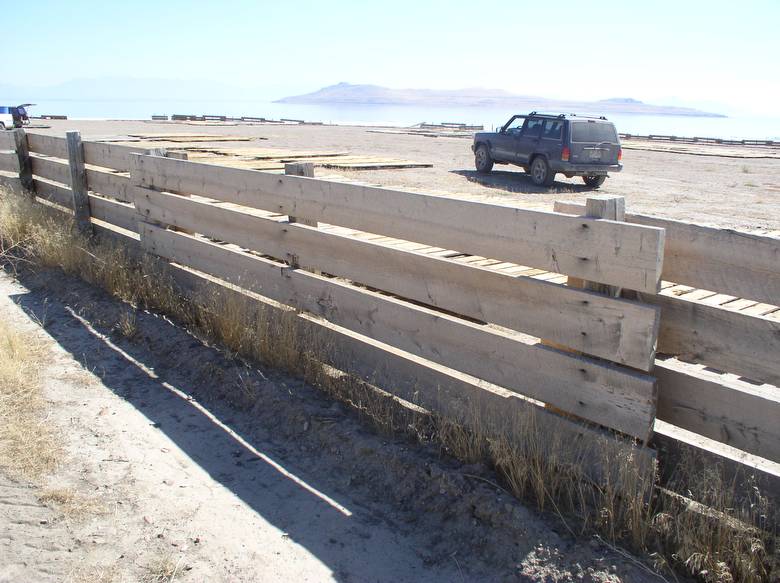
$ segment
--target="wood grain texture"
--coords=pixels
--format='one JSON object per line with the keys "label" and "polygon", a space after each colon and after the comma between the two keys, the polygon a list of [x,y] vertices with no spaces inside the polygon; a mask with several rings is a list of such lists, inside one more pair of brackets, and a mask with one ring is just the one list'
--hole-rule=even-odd
{"label": "wood grain texture", "polygon": [[10,131],[0,131],[0,151],[15,151],[15,143],[13,133]]}
{"label": "wood grain texture", "polygon": [[[780,304],[780,238],[727,229],[712,227],[638,214],[626,214],[626,222],[667,229],[664,255],[663,276],[665,280],[776,305]],[[555,209],[559,212],[577,214],[585,209],[583,205],[577,203],[555,202]]]}
{"label": "wood grain texture", "polygon": [[20,169],[19,161],[16,152],[0,152],[0,171],[12,172],[13,173],[18,174]]}
{"label": "wood grain texture", "polygon": [[70,187],[71,179],[69,167],[67,161],[57,161],[53,159],[42,158],[31,156],[31,160],[32,174],[36,176],[64,184]]}
{"label": "wood grain texture", "polygon": [[660,280],[664,234],[662,229],[594,219],[582,218],[471,201],[293,176],[284,176],[242,169],[224,168],[188,161],[137,155],[133,157],[131,173],[134,184],[154,189],[201,195],[225,201],[293,216],[316,217],[319,221],[545,269],[590,280],[653,293],[657,291]]}
{"label": "wood grain texture", "polygon": [[99,196],[89,194],[89,200],[92,217],[130,231],[137,232],[137,227],[138,217],[134,206],[122,203]]}
{"label": "wood grain texture", "polygon": [[101,171],[87,168],[86,171],[89,189],[102,195],[111,197],[123,202],[132,202],[132,194],[130,186],[130,179],[126,176],[124,176],[110,172]]}
{"label": "wood grain texture", "polygon": [[64,138],[34,133],[27,133],[29,150],[33,153],[68,160],[68,153],[66,139]]}
{"label": "wood grain texture", "polygon": [[73,196],[73,207],[76,226],[80,232],[91,235],[92,229],[90,218],[91,213],[88,193],[87,176],[84,161],[83,149],[79,132],[73,131],[65,133],[67,142],[71,189]]}
{"label": "wood grain texture", "polygon": [[73,200],[72,192],[70,188],[65,187],[38,179],[34,179],[35,191],[37,197],[45,199],[72,210]]}
{"label": "wood grain texture", "polygon": [[27,135],[23,129],[16,129],[12,131],[13,137],[13,148],[16,154],[19,170],[18,170],[21,186],[24,191],[32,192],[34,187],[32,172],[32,164],[28,146]]}
{"label": "wood grain texture", "polygon": [[657,412],[657,417],[666,422],[747,452],[780,463],[780,392],[773,387],[752,385],[741,381],[727,379],[724,375],[705,370],[702,367],[671,360],[657,361],[654,373],[658,379],[659,390]]}
{"label": "wood grain texture", "polygon": [[646,370],[651,366],[658,322],[657,308],[625,300],[611,298],[523,276],[517,277],[370,241],[256,216],[189,198],[138,188],[133,196],[141,216],[147,221],[173,225],[217,239],[229,241],[311,270],[316,269],[449,311],[544,338],[581,351]]}
{"label": "wood grain texture", "polygon": [[689,300],[684,296],[677,297],[662,295],[646,296],[642,299],[661,308],[661,324],[658,339],[658,352],[677,356],[758,381],[766,382],[780,386],[780,321],[762,316],[755,316]]}
{"label": "wood grain texture", "polygon": [[147,148],[118,145],[100,142],[84,141],[83,143],[86,164],[108,168],[125,172],[129,171],[132,154],[145,153]]}

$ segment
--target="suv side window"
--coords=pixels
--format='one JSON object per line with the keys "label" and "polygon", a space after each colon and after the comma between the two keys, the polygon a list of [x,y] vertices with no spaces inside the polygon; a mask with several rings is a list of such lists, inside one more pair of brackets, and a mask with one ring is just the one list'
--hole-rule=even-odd
{"label": "suv side window", "polygon": [[525,119],[524,117],[519,117],[511,122],[511,124],[507,127],[506,132],[507,134],[516,136],[519,135],[523,126]]}
{"label": "suv side window", "polygon": [[538,119],[528,118],[523,126],[522,135],[524,138],[527,137],[535,138],[540,136],[542,128],[544,121],[543,119]]}
{"label": "suv side window", "polygon": [[545,123],[544,129],[542,133],[542,138],[547,139],[551,139],[560,140],[562,135],[563,121],[559,120],[546,120]]}

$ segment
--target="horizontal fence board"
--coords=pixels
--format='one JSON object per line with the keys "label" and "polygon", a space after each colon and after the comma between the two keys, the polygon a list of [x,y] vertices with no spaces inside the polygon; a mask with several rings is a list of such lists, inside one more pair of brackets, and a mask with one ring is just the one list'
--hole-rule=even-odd
{"label": "horizontal fence board", "polygon": [[34,179],[35,192],[36,196],[65,207],[73,209],[73,195],[71,189],[55,184],[38,179]]}
{"label": "horizontal fence board", "polygon": [[766,382],[780,386],[780,321],[760,316],[755,316],[687,300],[683,296],[649,295],[642,298],[661,307],[661,324],[658,339],[658,352],[677,356],[758,381]]}
{"label": "horizontal fence board", "polygon": [[11,151],[15,151],[16,148],[13,133],[12,131],[0,131],[0,151],[4,151],[6,150]]}
{"label": "horizontal fence board", "polygon": [[71,183],[70,171],[68,163],[63,161],[56,161],[51,159],[40,158],[33,156],[31,158],[33,174],[40,177],[67,185]]}
{"label": "horizontal fence board", "polygon": [[660,281],[664,234],[662,229],[587,218],[576,218],[552,213],[387,189],[223,167],[161,157],[135,155],[131,172],[134,184],[154,189],[195,194],[293,216],[302,216],[323,222],[456,250],[567,274],[590,280],[647,292],[656,292]]}
{"label": "horizontal fence board", "polygon": [[[666,229],[666,237],[663,268],[663,278],[673,282],[777,305],[780,301],[780,238],[688,223],[669,219],[637,214],[625,214],[627,222]],[[584,204],[555,202],[556,211],[572,214],[584,213]]]}
{"label": "horizontal fence board", "polygon": [[16,152],[0,152],[0,171],[3,171],[17,173],[19,172],[19,161]]}
{"label": "horizontal fence board", "polygon": [[646,370],[651,366],[658,319],[657,308],[634,302],[625,301],[524,277],[517,277],[333,233],[275,221],[179,196],[138,188],[134,195],[137,208],[148,220],[174,225],[218,239],[227,240],[284,260],[291,260],[293,255],[298,265],[343,277],[414,300],[474,318],[551,340],[583,352]]}
{"label": "horizontal fence board", "polygon": [[[639,473],[647,479],[654,475],[655,459],[653,451],[645,447],[637,447],[623,440],[562,417],[532,404],[507,390],[481,383],[471,378],[304,313],[292,314],[286,311],[293,319],[293,333],[301,345],[322,348],[316,352],[316,358],[337,369],[356,376],[392,394],[441,416],[469,427],[477,427],[482,434],[504,438],[521,449],[539,447],[538,456],[555,455],[562,467],[575,466],[582,467],[590,477],[600,483],[618,478],[611,461],[631,456]],[[257,303],[257,310],[281,311],[265,302],[260,302],[240,291],[185,269],[172,266],[177,281],[184,293],[197,299],[198,295],[212,296],[216,293],[226,301]],[[545,439],[538,439],[539,431]]]}
{"label": "horizontal fence board", "polygon": [[98,219],[130,231],[137,232],[137,225],[138,217],[134,206],[125,204],[97,196],[93,195],[89,195],[90,210],[92,218]]}
{"label": "horizontal fence board", "polygon": [[87,180],[88,189],[103,195],[112,197],[123,202],[130,202],[133,200],[130,191],[130,181],[128,177],[109,172],[100,171],[86,168]]}
{"label": "horizontal fence board", "polygon": [[287,268],[283,264],[237,251],[200,239],[141,223],[141,240],[146,249],[155,254],[226,280],[279,302],[318,315],[338,325],[451,368],[543,401],[586,419],[644,439],[648,436],[654,417],[655,384],[653,378],[549,348],[535,341],[504,334],[490,328],[305,271]]}
{"label": "horizontal fence board", "polygon": [[780,433],[777,428],[780,423],[780,392],[764,386],[752,386],[747,383],[725,380],[723,375],[700,369],[694,365],[672,361],[657,361],[654,373],[658,379],[658,395],[657,418],[666,422],[747,452],[780,463]]}
{"label": "horizontal fence board", "polygon": [[130,161],[132,155],[146,152],[148,148],[143,148],[119,145],[108,143],[85,141],[83,143],[85,160],[85,164],[109,168],[125,172],[130,170]]}
{"label": "horizontal fence board", "polygon": [[31,153],[40,154],[62,159],[68,159],[68,152],[65,138],[32,133],[27,132],[28,147]]}

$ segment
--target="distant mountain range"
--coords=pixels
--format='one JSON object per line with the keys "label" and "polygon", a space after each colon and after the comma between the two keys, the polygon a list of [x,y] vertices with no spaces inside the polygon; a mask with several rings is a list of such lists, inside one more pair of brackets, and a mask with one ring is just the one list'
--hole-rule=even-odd
{"label": "distant mountain range", "polygon": [[726,117],[725,115],[684,107],[647,104],[632,98],[611,98],[593,102],[550,99],[545,97],[515,95],[503,90],[476,88],[449,90],[411,89],[395,89],[374,85],[357,85],[342,82],[307,94],[285,97],[276,101],[280,103],[297,104],[407,105],[424,106],[472,107],[499,107],[518,110],[520,112],[529,110],[567,112],[615,113],[712,117]]}

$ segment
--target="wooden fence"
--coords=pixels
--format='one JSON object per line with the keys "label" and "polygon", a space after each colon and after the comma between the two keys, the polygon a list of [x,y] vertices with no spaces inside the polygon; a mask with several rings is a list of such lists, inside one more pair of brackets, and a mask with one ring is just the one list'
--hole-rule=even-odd
{"label": "wooden fence", "polygon": [[[322,357],[331,364],[437,413],[500,431],[531,404],[543,422],[579,442],[604,434],[602,427],[647,444],[659,420],[774,462],[780,462],[780,240],[636,215],[611,214],[584,216],[585,206],[562,203],[552,213],[312,178],[215,166],[167,157],[141,149],[19,132],[0,134],[0,170],[17,173],[41,201],[70,212],[79,207],[78,151],[81,148],[88,229],[97,229],[187,269],[187,276],[254,293],[298,310],[302,324],[323,334],[334,349]],[[639,447],[639,458],[651,459],[655,453],[648,446]],[[609,206],[594,198],[589,211]],[[693,287],[720,291],[704,295]],[[682,356],[696,365],[666,357]]]}

